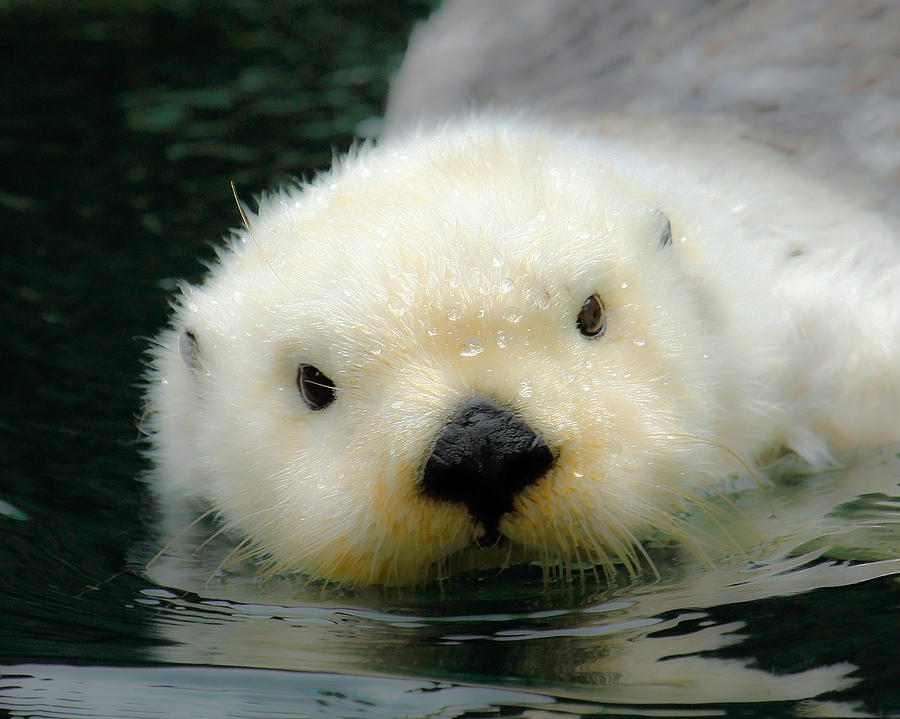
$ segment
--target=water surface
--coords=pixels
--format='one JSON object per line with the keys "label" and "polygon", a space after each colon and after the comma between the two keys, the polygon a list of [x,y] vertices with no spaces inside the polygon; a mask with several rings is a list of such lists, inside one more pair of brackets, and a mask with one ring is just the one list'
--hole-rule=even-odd
{"label": "water surface", "polygon": [[[899,714],[900,620],[897,447],[846,458],[847,468],[814,477],[784,463],[764,495],[750,483],[731,488],[729,498],[744,520],[727,526],[733,538],[704,562],[660,546],[652,551],[656,569],[638,576],[547,578],[535,567],[474,574],[417,590],[351,590],[306,584],[300,577],[256,577],[252,566],[220,566],[233,547],[225,536],[192,553],[215,529],[200,525],[147,568],[160,540],[136,433],[141,352],[164,319],[174,277],[199,278],[212,241],[240,221],[227,184],[233,179],[246,197],[330,162],[332,152],[376,127],[387,82],[413,20],[426,14],[428,3],[133,2],[0,3],[0,141],[4,352],[0,423],[0,709],[15,717],[566,716],[570,715],[731,716]],[[697,531],[720,531],[700,515]]]}

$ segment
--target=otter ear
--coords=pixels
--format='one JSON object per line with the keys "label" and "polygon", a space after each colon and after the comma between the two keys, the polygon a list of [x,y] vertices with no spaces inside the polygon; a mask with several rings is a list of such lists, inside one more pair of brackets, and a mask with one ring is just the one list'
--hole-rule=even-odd
{"label": "otter ear", "polygon": [[199,368],[200,360],[200,352],[199,343],[195,332],[189,329],[185,329],[179,336],[178,343],[178,349],[183,361],[189,369],[195,369]]}
{"label": "otter ear", "polygon": [[672,231],[670,222],[666,214],[662,210],[658,210],[658,242],[660,247],[666,247],[672,245]]}

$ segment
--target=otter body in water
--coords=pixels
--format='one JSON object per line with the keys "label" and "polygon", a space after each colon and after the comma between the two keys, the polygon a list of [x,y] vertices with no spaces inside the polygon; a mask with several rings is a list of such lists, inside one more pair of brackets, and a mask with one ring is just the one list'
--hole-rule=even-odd
{"label": "otter body in water", "polygon": [[[288,187],[268,197],[226,245],[202,286],[184,286],[169,326],[158,338],[148,376],[147,421],[160,491],[202,500],[277,567],[347,583],[416,584],[442,575],[476,555],[567,565],[583,562],[641,564],[641,538],[653,530],[682,535],[682,510],[751,458],[785,445],[815,464],[827,462],[830,448],[900,441],[900,248],[892,218],[820,182],[718,120],[583,115],[489,109],[449,113],[446,123],[390,123],[386,141],[354,152],[307,186]],[[400,73],[406,87],[415,64]],[[393,107],[404,106],[402,88]]]}

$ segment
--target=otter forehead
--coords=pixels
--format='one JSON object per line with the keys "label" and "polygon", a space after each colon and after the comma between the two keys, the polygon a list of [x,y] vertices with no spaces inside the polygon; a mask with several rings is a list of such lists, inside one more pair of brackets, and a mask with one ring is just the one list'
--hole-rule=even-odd
{"label": "otter forehead", "polygon": [[518,316],[526,322],[537,314],[600,289],[608,293],[619,284],[617,266],[627,264],[652,272],[654,240],[659,234],[660,213],[634,196],[615,174],[563,141],[539,143],[545,151],[536,155],[529,142],[511,132],[487,131],[451,133],[405,146],[402,152],[391,147],[365,148],[307,187],[291,187],[262,199],[258,213],[250,216],[247,230],[237,233],[230,253],[222,254],[222,269],[206,284],[210,294],[251,297],[262,305],[278,305],[277,316],[328,326],[339,316],[351,329],[356,317],[369,324],[382,315],[393,327],[415,318],[417,332],[448,323],[470,331],[485,323]]}
{"label": "otter forehead", "polygon": [[[289,187],[264,199],[250,225],[257,253],[272,254],[277,266],[302,276],[307,269],[332,275],[337,269],[348,272],[406,267],[415,283],[424,275],[439,274],[438,280],[467,280],[474,266],[495,274],[542,264],[577,266],[631,255],[634,246],[628,242],[629,230],[653,219],[655,210],[637,198],[615,173],[565,137],[553,143],[497,129],[440,134],[405,144],[402,151],[392,146],[363,148],[309,185]],[[391,276],[391,284],[402,283],[405,275]]]}

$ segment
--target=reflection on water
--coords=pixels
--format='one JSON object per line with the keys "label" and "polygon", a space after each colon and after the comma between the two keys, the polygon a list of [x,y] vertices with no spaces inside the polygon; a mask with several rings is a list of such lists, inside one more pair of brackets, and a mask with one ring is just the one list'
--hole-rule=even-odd
{"label": "reflection on water", "polygon": [[[81,710],[93,716],[153,716],[159,719],[194,717],[228,717],[254,719],[269,717],[367,717],[375,719],[403,716],[459,716],[462,712],[506,705],[517,707],[538,707],[554,702],[551,698],[525,692],[486,688],[458,687],[427,681],[356,677],[351,682],[340,676],[206,667],[170,668],[126,668],[106,669],[31,665],[19,667],[24,676],[3,678],[7,690],[13,689],[17,698],[39,712],[51,713],[63,708],[66,716],[78,716]],[[90,686],[91,696],[85,696],[85,689]]]}
{"label": "reflection on water", "polygon": [[[62,664],[15,664],[2,669],[0,706],[13,716],[220,717],[356,716],[559,716],[605,713],[675,716],[772,715],[843,716],[893,710],[900,545],[900,461],[897,447],[859,454],[842,470],[806,476],[793,457],[782,460],[765,492],[737,480],[726,495],[710,498],[722,512],[703,511],[691,520],[696,531],[720,550],[704,558],[674,555],[669,547],[649,550],[657,571],[607,582],[592,575],[548,582],[536,568],[518,567],[475,573],[417,590],[327,588],[290,575],[257,577],[250,566],[219,567],[236,543],[209,525],[192,527],[147,569],[147,563],[161,543],[158,538],[132,549],[135,572],[93,586],[78,598],[59,596],[55,611],[73,625],[59,630],[81,654],[61,655]],[[141,639],[114,636],[129,624],[140,628]],[[141,653],[122,653],[127,641],[142,642]],[[104,655],[115,668],[88,668]],[[173,529],[161,522],[163,537],[172,538]],[[23,622],[33,618],[35,608],[23,610]]]}
{"label": "reflection on water", "polygon": [[[546,584],[540,573],[518,568],[467,576],[446,585],[416,590],[336,589],[307,584],[295,577],[256,578],[249,568],[217,568],[232,546],[222,535],[195,554],[194,550],[215,528],[195,528],[149,568],[155,586],[144,589],[134,601],[153,610],[155,634],[164,640],[153,657],[167,663],[423,678],[473,685],[526,688],[544,697],[650,708],[665,705],[716,706],[741,702],[802,702],[803,711],[847,713],[851,705],[808,704],[831,692],[850,692],[860,679],[860,668],[834,648],[848,628],[834,625],[831,637],[820,636],[823,628],[847,615],[841,588],[873,581],[880,592],[898,592],[895,577],[900,571],[900,513],[897,488],[900,466],[896,448],[859,454],[848,468],[821,475],[803,475],[795,457],[786,458],[772,473],[779,478],[763,492],[737,484],[728,496],[714,498],[724,513],[703,512],[693,521],[698,534],[719,533],[721,552],[706,559],[654,555],[660,577],[620,578],[611,586],[590,576]],[[806,646],[795,658],[786,638],[799,638]],[[506,704],[510,698],[496,694],[490,703]],[[474,694],[469,709],[490,694]],[[536,698],[513,700],[530,707]],[[729,522],[711,520],[729,513]]]}

